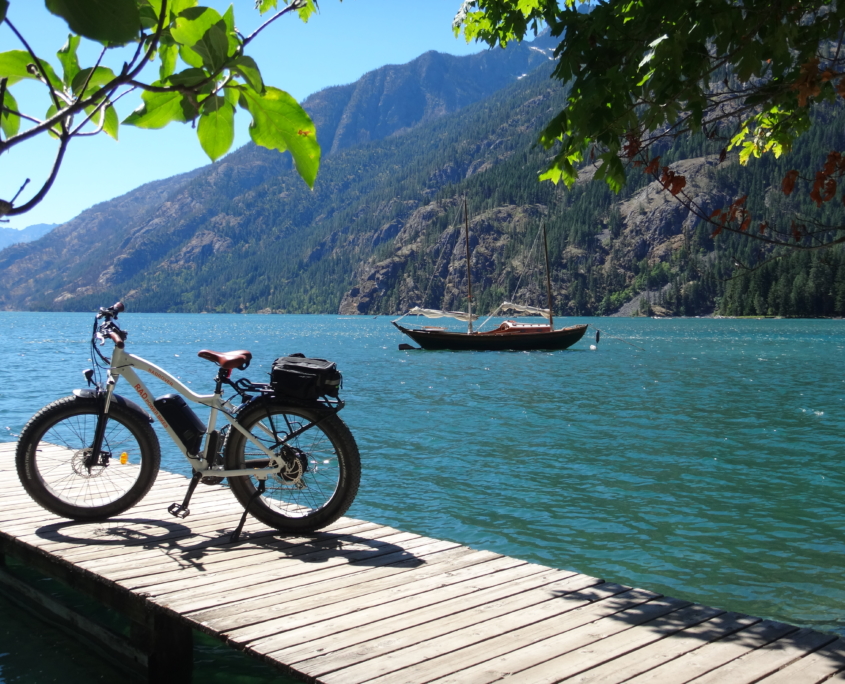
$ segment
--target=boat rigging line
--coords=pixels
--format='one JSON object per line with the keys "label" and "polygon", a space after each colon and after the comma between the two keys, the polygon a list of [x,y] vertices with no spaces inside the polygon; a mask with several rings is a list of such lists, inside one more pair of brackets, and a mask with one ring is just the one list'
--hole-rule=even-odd
{"label": "boat rigging line", "polygon": [[[532,257],[536,248],[540,234],[539,230],[535,237],[534,241],[523,262],[523,267],[520,271],[517,283],[507,301],[511,301],[515,299],[520,287],[523,278],[526,272],[531,269],[525,266],[532,266]],[[488,322],[502,310],[504,302],[496,307],[477,329],[481,330]]]}
{"label": "boat rigging line", "polygon": [[[422,298],[420,306],[425,307],[435,277],[439,271],[440,264],[447,250],[448,237],[441,247],[434,269],[431,274],[426,290]],[[447,223],[450,229],[456,221],[460,211],[460,203],[458,203],[455,208],[452,216],[452,220]],[[398,322],[410,314],[409,310],[392,322]],[[460,240],[460,229],[456,229],[457,240]]]}

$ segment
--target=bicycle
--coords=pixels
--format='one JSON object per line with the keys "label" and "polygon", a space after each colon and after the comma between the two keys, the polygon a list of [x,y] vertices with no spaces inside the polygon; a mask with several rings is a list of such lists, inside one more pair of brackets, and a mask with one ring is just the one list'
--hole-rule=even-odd
{"label": "bicycle", "polygon": [[[248,350],[221,352],[202,350],[197,355],[218,365],[213,394],[197,394],[164,369],[126,351],[127,331],[121,329],[116,320],[126,307],[120,302],[97,313],[91,335],[91,357],[96,369],[82,371],[89,385],[40,409],[30,420],[21,433],[16,452],[16,467],[22,485],[35,502],[56,515],[78,521],[101,521],[125,512],[143,499],[154,483],[160,467],[161,452],[158,438],[152,426],[154,416],[191,465],[193,473],[183,502],[170,505],[167,511],[180,519],[190,515],[189,502],[199,482],[218,484],[225,480],[245,511],[231,541],[239,539],[247,514],[282,532],[309,533],[331,524],[347,511],[358,491],[361,473],[360,457],[354,437],[337,414],[346,405],[337,395],[341,375],[327,361],[293,358],[294,372],[277,376],[275,364],[270,383],[254,383],[245,378],[232,382],[232,371],[247,369],[253,356]],[[135,370],[146,371],[176,391],[155,399]],[[120,378],[126,378],[150,412],[114,391]],[[208,423],[204,424],[184,399],[210,408]],[[110,359],[97,348],[109,339],[115,345]],[[223,396],[225,386],[241,399],[237,406]],[[228,422],[219,431],[216,426],[219,415]]]}

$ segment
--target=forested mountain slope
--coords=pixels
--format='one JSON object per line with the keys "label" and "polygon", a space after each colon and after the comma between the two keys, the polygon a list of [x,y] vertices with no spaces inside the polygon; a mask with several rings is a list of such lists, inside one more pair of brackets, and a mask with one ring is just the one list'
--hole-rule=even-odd
{"label": "forested mountain slope", "polygon": [[[0,253],[0,308],[14,309],[88,306],[76,300],[140,273],[168,253],[177,249],[176,262],[216,253],[231,247],[227,238],[216,233],[216,226],[227,219],[215,216],[196,189],[205,187],[214,188],[215,200],[252,202],[251,188],[281,175],[292,185],[289,157],[276,154],[263,154],[249,144],[212,166],[146,185],[116,199],[94,206],[43,239],[28,245],[16,245]],[[312,95],[303,103],[316,122],[325,158],[361,141],[371,141],[406,131],[484,98],[548,61],[553,43],[542,37],[515,50],[494,50],[462,58],[430,52],[405,65],[383,67],[365,75],[355,84],[330,88]],[[298,188],[297,197],[309,196]],[[194,178],[198,181],[188,188],[186,184]]]}
{"label": "forested mountain slope", "polygon": [[[666,314],[699,315],[717,310],[727,314],[842,315],[845,311],[845,263],[841,251],[785,256],[737,278],[736,261],[750,266],[774,255],[758,243],[722,234],[715,242],[706,227],[644,175],[634,172],[625,191],[615,196],[603,184],[586,182],[594,171],[588,164],[572,191],[536,180],[548,153],[534,144],[538,130],[560,108],[565,92],[549,76],[551,66],[540,43],[502,61],[510,49],[455,59],[429,53],[407,65],[376,70],[353,85],[327,89],[307,101],[327,153],[313,193],[291,170],[288,158],[250,145],[193,174],[146,186],[82,214],[40,241],[0,251],[0,308],[88,310],[121,297],[136,311],[232,312],[397,313],[417,304],[439,308],[463,308],[466,289],[466,253],[460,228],[463,197],[470,207],[473,282],[480,312],[492,310],[506,297],[528,304],[546,304],[536,240],[541,221],[548,224],[555,308],[558,314],[603,315],[651,310]],[[810,176],[829,150],[845,147],[845,116],[841,107],[816,112],[823,119],[790,155],[740,166],[731,159],[717,163],[721,142],[686,139],[660,151],[664,162],[689,179],[686,191],[709,213],[747,192],[752,212],[780,216],[812,209],[807,197],[784,198],[777,190],[786,169],[799,168]],[[827,219],[842,221],[842,206],[830,206]]]}

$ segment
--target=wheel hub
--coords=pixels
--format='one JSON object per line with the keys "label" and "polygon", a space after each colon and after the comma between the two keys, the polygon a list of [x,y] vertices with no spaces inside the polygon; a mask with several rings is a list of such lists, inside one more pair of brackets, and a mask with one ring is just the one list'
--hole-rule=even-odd
{"label": "wheel hub", "polygon": [[76,451],[72,459],[72,467],[75,474],[81,477],[88,478],[99,477],[108,465],[111,456],[110,452],[105,451],[101,451],[96,462],[91,463],[92,459],[92,448],[87,448]]}
{"label": "wheel hub", "polygon": [[282,456],[284,460],[284,466],[279,474],[279,478],[286,483],[295,483],[299,486],[305,486],[302,482],[302,477],[308,470],[308,456],[301,450],[295,447],[285,446],[282,452]]}

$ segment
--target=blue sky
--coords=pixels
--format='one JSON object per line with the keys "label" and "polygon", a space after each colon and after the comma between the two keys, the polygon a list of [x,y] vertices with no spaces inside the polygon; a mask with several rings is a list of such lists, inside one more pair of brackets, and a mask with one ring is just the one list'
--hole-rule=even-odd
{"label": "blue sky", "polygon": [[[265,82],[288,91],[299,100],[325,87],[353,82],[369,71],[387,64],[403,64],[429,50],[468,55],[482,48],[453,36],[451,22],[461,0],[333,0],[320,0],[321,12],[305,24],[292,16],[283,17],[267,30],[247,49],[260,65]],[[103,135],[72,141],[59,176],[47,198],[29,213],[11,219],[4,227],[20,228],[39,223],[62,223],[94,204],[116,197],[146,182],[174,175],[209,163],[189,125],[173,124],[159,131],[144,131],[122,126],[118,143]],[[39,56],[48,58],[58,70],[55,54],[67,38],[66,24],[46,11],[41,0],[11,0],[8,16]],[[48,175],[56,143],[44,136],[37,140],[25,143],[0,157],[0,198],[10,200],[26,177],[33,179],[28,189],[37,190],[37,182]],[[12,91],[25,111],[27,103],[37,117],[46,112],[45,89],[34,83],[20,83]],[[239,30],[247,34],[263,21],[254,9],[254,0],[233,0]],[[249,116],[244,112],[237,113],[235,149],[248,141]],[[22,49],[17,39],[4,24],[0,29],[0,50]],[[118,106],[121,119],[128,115],[140,100],[132,92]],[[97,58],[93,45],[80,49],[82,66],[89,66]],[[231,1],[203,0],[199,3],[225,10]]]}

